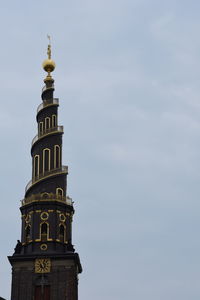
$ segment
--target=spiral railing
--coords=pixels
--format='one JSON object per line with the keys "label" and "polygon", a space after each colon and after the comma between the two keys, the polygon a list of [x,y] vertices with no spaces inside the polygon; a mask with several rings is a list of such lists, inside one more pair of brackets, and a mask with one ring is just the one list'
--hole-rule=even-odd
{"label": "spiral railing", "polygon": [[54,88],[54,84],[53,84],[49,87],[46,86],[46,85],[42,88],[42,92],[44,92],[46,90]]}
{"label": "spiral railing", "polygon": [[53,102],[44,102],[39,105],[37,109],[37,113],[39,113],[39,110],[40,112],[43,108],[53,105],[59,105],[59,99],[58,98],[55,98],[51,101]]}
{"label": "spiral railing", "polygon": [[31,186],[35,184],[41,180],[42,180],[50,176],[58,174],[67,173],[68,173],[68,166],[62,166],[61,168],[53,169],[40,174],[38,175],[40,176],[38,176],[33,179],[29,181],[25,188],[25,194]]}
{"label": "spiral railing", "polygon": [[22,206],[29,204],[33,202],[53,201],[57,201],[65,203],[68,205],[72,206],[73,204],[73,203],[72,199],[68,196],[63,196],[51,193],[45,193],[43,194],[36,194],[32,195],[29,197],[25,198],[22,200],[21,201]]}
{"label": "spiral railing", "polygon": [[37,134],[33,139],[31,145],[33,146],[34,143],[40,139],[51,133],[55,133],[60,132],[58,133],[63,133],[63,126],[55,126],[57,127],[53,127],[45,130],[41,133],[39,135]]}

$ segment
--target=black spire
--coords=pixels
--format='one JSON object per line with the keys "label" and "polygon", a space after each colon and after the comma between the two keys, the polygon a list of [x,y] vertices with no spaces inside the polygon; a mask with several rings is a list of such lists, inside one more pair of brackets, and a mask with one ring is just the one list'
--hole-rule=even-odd
{"label": "black spire", "polygon": [[[12,293],[11,300],[63,299],[74,300],[78,300],[77,285],[78,285],[77,276],[82,270],[78,254],[76,253],[72,244],[72,219],[74,212],[72,199],[67,194],[67,181],[68,167],[62,164],[62,146],[63,126],[58,126],[58,112],[59,100],[54,97],[54,80],[50,74],[55,68],[55,64],[51,57],[51,46],[49,43],[47,52],[48,57],[43,64],[43,68],[48,73],[44,80],[45,84],[41,94],[42,102],[38,107],[36,116],[38,132],[32,141],[31,147],[32,165],[32,178],[28,183],[25,189],[25,198],[21,201],[22,227],[21,240],[17,242],[14,254],[8,258],[13,268],[12,287]],[[40,298],[43,294],[44,298]]]}

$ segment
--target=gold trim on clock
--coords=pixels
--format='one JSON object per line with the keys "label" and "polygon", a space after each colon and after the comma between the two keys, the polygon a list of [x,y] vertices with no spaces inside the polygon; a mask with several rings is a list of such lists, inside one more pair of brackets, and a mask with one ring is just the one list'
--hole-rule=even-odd
{"label": "gold trim on clock", "polygon": [[49,273],[51,269],[51,260],[47,258],[38,258],[40,259],[36,259],[35,262],[35,273]]}

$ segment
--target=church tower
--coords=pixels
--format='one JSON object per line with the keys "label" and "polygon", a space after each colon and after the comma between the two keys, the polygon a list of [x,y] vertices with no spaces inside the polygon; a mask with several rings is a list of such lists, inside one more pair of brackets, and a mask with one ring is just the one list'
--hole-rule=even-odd
{"label": "church tower", "polygon": [[51,46],[49,42],[47,53],[48,57],[43,64],[43,68],[48,73],[44,81],[45,85],[41,93],[42,103],[38,106],[36,117],[37,122],[38,134],[33,138],[31,146],[32,166],[32,178],[28,183],[25,189],[25,195],[20,207],[22,223],[21,236],[21,240],[17,242],[14,254],[8,258],[12,266],[12,285],[11,300],[78,300],[78,275],[82,270],[78,254],[76,253],[72,244],[72,220],[74,212],[73,203],[72,199],[67,194],[67,181],[68,167],[62,164],[62,144],[63,126],[58,126],[58,112],[59,100],[54,97],[54,80],[50,74],[55,68],[55,64],[51,57]]}

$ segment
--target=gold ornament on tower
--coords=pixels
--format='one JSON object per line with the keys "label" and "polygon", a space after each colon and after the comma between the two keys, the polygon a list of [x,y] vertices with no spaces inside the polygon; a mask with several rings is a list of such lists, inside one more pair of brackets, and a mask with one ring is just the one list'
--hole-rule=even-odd
{"label": "gold ornament on tower", "polygon": [[47,59],[43,62],[43,66],[42,64],[44,70],[48,73],[47,78],[51,78],[51,74],[49,73],[53,72],[56,66],[55,62],[51,59],[51,42],[49,34],[48,36],[49,42],[47,50],[47,53],[48,59]]}

